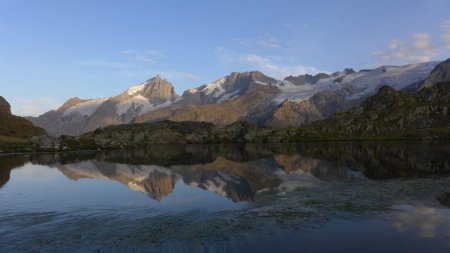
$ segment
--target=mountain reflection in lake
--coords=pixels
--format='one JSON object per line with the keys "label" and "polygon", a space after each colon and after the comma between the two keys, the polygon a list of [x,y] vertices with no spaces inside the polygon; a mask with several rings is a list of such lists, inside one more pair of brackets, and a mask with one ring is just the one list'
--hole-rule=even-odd
{"label": "mountain reflection in lake", "polygon": [[400,251],[419,252],[449,252],[450,245],[450,144],[439,142],[431,143],[379,142],[330,142],[318,143],[266,145],[198,145],[152,146],[142,150],[0,156],[0,252],[28,251],[54,252],[151,252],[155,251],[246,252],[250,251],[267,252],[296,252],[300,251],[313,252],[396,252]]}

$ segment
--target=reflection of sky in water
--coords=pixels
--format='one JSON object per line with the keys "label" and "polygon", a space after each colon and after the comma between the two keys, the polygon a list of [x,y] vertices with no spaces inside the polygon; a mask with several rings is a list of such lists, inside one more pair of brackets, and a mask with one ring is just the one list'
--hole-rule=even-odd
{"label": "reflection of sky in water", "polygon": [[400,232],[412,232],[421,237],[428,238],[437,237],[450,238],[450,209],[446,208],[441,208],[425,207],[421,206],[415,207],[407,205],[403,205],[395,207],[398,211],[387,217],[387,218],[394,228]]}

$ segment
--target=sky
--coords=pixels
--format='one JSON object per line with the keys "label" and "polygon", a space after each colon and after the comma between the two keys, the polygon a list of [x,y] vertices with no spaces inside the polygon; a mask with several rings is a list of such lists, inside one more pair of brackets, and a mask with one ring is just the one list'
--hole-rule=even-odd
{"label": "sky", "polygon": [[132,86],[160,74],[174,85],[176,92],[181,95],[184,90],[211,82],[234,71],[240,72],[258,70],[270,76],[281,79],[289,75],[312,74],[320,72],[335,72],[350,66],[356,70],[384,65],[397,65],[450,58],[450,0],[355,0],[329,1],[319,0],[307,1],[285,0],[173,0],[167,1],[145,0],[123,1],[113,0],[0,0],[0,94],[11,103],[13,113],[23,116],[38,115],[58,107],[71,97],[96,98],[115,96]]}

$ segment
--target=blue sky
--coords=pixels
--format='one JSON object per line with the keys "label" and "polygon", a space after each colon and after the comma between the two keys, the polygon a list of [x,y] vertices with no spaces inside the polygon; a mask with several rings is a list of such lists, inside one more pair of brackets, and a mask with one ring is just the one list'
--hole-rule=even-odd
{"label": "blue sky", "polygon": [[0,0],[0,92],[12,105],[14,113],[21,115],[36,115],[59,106],[70,97],[95,98],[117,95],[128,88],[159,73],[174,84],[176,91],[180,94],[186,89],[210,82],[233,71],[259,70],[269,75],[280,79],[286,76],[323,71],[332,72],[348,67],[358,69],[390,64],[401,64],[433,60],[441,60],[450,57],[450,0],[349,1],[239,0],[218,1],[210,0],[135,1],[47,0]]}

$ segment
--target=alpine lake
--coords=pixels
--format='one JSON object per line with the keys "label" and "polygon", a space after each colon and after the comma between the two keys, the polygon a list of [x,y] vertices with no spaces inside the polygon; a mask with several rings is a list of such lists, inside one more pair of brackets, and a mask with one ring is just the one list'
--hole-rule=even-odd
{"label": "alpine lake", "polygon": [[377,142],[316,142],[287,144],[157,145],[135,150],[99,151],[2,155],[0,159],[0,252],[437,252],[450,252],[450,142],[405,142],[381,141]]}

